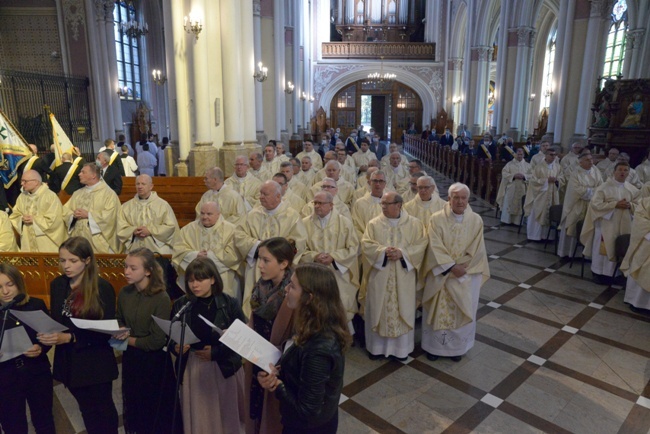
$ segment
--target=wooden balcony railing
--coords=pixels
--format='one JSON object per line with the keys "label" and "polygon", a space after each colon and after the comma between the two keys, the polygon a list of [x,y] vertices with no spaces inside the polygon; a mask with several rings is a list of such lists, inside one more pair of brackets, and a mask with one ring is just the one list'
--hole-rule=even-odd
{"label": "wooden balcony railing", "polygon": [[435,43],[399,42],[324,42],[322,47],[323,59],[346,59],[350,58],[377,59],[383,58],[387,60],[393,59],[408,60],[435,60]]}

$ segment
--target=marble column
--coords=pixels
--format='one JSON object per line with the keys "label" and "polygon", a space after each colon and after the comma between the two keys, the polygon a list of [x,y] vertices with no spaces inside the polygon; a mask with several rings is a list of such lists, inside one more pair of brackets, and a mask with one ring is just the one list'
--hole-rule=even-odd
{"label": "marble column", "polygon": [[468,106],[469,115],[472,122],[471,129],[472,135],[481,134],[485,128],[485,124],[489,81],[489,60],[492,47],[486,46],[476,46],[472,48],[471,76],[473,77],[470,89],[470,100]]}
{"label": "marble column", "polygon": [[460,103],[455,100],[461,96],[462,88],[461,90],[462,85],[461,80],[462,76],[463,62],[463,58],[450,58],[448,64],[448,72],[451,83],[451,89],[449,97],[451,100],[451,111],[450,109],[451,116],[454,121],[454,125],[457,130],[460,124]]}
{"label": "marble column", "polygon": [[[497,132],[503,131],[505,122],[504,119],[505,110],[506,86],[508,51],[508,31],[507,26],[501,24],[499,30],[496,74],[495,87],[495,93],[496,101],[494,106],[493,119],[493,126],[496,127]],[[510,2],[506,1],[501,3],[499,23],[505,23],[509,22],[510,8]]]}
{"label": "marble column", "polygon": [[172,118],[174,118],[174,108],[176,112],[179,161],[175,166],[175,175],[180,176],[188,176],[187,162],[192,142],[190,124],[190,105],[187,64],[186,60],[188,44],[195,40],[194,36],[186,33],[183,27],[183,20],[186,15],[184,2],[176,0],[165,0],[170,2],[171,16],[171,25],[172,39],[165,41],[173,55],[173,68],[174,74],[169,77]]}
{"label": "marble column", "polygon": [[[105,2],[104,11],[104,35],[106,39],[106,51],[108,70],[107,69],[109,89],[111,89],[111,83],[117,83],[118,79],[116,49],[115,46],[114,13],[115,3],[111,1]],[[109,93],[111,102],[111,107],[113,114],[113,122],[114,138],[117,139],[118,135],[124,132],[120,97],[115,93]]]}
{"label": "marble column", "polygon": [[298,135],[304,124],[304,111],[302,110],[303,104],[296,98],[303,92],[307,92],[308,83],[306,77],[301,74],[301,62],[300,57],[301,39],[301,35],[304,23],[302,23],[301,6],[302,0],[293,0],[293,6],[294,14],[292,40],[289,44],[292,44],[292,64],[291,68],[294,81],[297,85],[296,90],[292,95],[294,98],[291,115],[293,119],[289,131],[292,135],[291,139],[298,139],[301,137]]}
{"label": "marble column", "polygon": [[176,75],[174,57],[175,59],[173,39],[173,33],[168,30],[173,28],[172,9],[172,0],[163,0],[163,5],[162,9],[163,17],[163,27],[169,31],[164,39],[165,45],[165,68],[168,79],[167,83],[163,87],[163,93],[164,103],[168,108],[168,130],[165,132],[170,135],[170,142],[173,148],[178,152],[178,132],[177,109],[171,102],[176,99],[176,81],[173,79]]}
{"label": "marble column", "polygon": [[242,71],[243,48],[241,38],[241,5],[240,0],[221,0],[221,35],[223,74],[224,108],[224,146],[238,146],[243,144],[243,133],[244,115],[242,82],[250,76],[251,80],[254,70],[248,71]]}
{"label": "marble column", "polygon": [[258,83],[252,76],[254,70],[256,65],[256,60],[263,61],[261,58],[257,58],[255,52],[254,7],[253,0],[241,0],[241,36],[243,53],[242,54],[242,68],[243,79],[241,82],[243,97],[244,120],[243,127],[243,136],[245,149],[237,150],[236,154],[228,153],[224,155],[228,161],[223,161],[225,173],[229,176],[234,169],[234,160],[237,155],[247,155],[254,150],[260,149],[256,133],[257,118],[256,103],[256,87]]}
{"label": "marble column", "polygon": [[[261,146],[265,144],[267,140],[264,130],[264,103],[262,83],[255,81],[255,124],[257,143]],[[262,60],[261,35],[261,9],[260,0],[253,0],[253,22],[254,44],[254,55],[256,63]]]}
{"label": "marble column", "polygon": [[529,91],[531,62],[530,61],[535,32],[534,28],[526,27],[519,27],[517,30],[517,43],[515,67],[515,74],[513,86],[512,105],[509,128],[507,134],[517,142],[525,127],[525,123],[524,114],[527,112],[529,103],[528,99]]}

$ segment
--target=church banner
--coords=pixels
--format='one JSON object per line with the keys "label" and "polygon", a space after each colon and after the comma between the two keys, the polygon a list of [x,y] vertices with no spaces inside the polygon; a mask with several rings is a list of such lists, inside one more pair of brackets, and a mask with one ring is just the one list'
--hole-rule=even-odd
{"label": "church banner", "polygon": [[56,119],[55,115],[52,113],[50,113],[50,119],[52,126],[53,140],[55,147],[55,158],[52,164],[51,169],[60,166],[62,163],[61,156],[66,152],[71,154],[75,153],[73,145],[71,141]]}
{"label": "church banner", "polygon": [[0,109],[0,176],[5,188],[9,188],[16,180],[18,167],[29,159],[33,155],[28,146],[26,141],[4,113]]}

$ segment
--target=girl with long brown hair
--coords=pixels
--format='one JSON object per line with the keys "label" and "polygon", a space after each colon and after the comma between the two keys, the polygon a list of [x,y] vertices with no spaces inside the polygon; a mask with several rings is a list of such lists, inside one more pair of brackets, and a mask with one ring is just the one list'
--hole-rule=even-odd
{"label": "girl with long brown hair", "polygon": [[98,320],[115,318],[115,292],[110,283],[98,276],[97,266],[91,244],[87,239],[80,237],[72,237],[62,243],[59,249],[59,265],[63,274],[51,281],[50,288],[52,319],[68,327],[68,332],[39,334],[38,338],[41,343],[47,345],[56,345],[54,358],[53,377],[65,385],[77,401],[88,433],[117,433],[118,425],[118,416],[112,397],[112,381],[118,377],[117,363],[106,334],[77,328],[72,322],[71,318]]}
{"label": "girl with long brown hair", "polygon": [[346,314],[341,301],[335,276],[332,271],[322,264],[306,263],[297,267],[286,290],[286,299],[288,307],[294,310],[294,336],[285,346],[283,355],[279,363],[281,369],[271,366],[273,373],[258,372],[258,381],[263,388],[273,393],[280,402],[280,411],[284,434],[309,432],[311,434],[335,434],[338,426],[338,404],[343,383],[344,361],[343,353],[350,346],[351,338],[347,326]]}

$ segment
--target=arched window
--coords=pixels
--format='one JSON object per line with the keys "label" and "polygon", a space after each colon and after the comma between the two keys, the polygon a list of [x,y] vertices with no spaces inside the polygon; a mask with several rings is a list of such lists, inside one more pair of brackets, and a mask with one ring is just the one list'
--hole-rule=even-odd
{"label": "arched window", "polygon": [[554,90],[553,76],[554,62],[556,50],[556,42],[557,30],[553,29],[549,35],[545,56],[543,78],[543,82],[541,94],[543,98],[542,108],[546,107],[550,107],[550,102],[552,94]]}
{"label": "arched window", "polygon": [[114,24],[115,41],[119,87],[123,90],[120,97],[127,100],[141,100],[141,84],[140,67],[139,44],[138,37],[130,37],[122,31],[122,23],[126,23],[130,21],[137,21],[136,12],[135,8],[132,3],[128,3],[121,1],[115,3],[114,14]]}
{"label": "arched window", "polygon": [[604,86],[606,79],[617,79],[622,73],[626,44],[627,22],[627,5],[625,0],[617,0],[613,7],[611,18],[612,20],[608,34],[602,75],[601,88]]}

